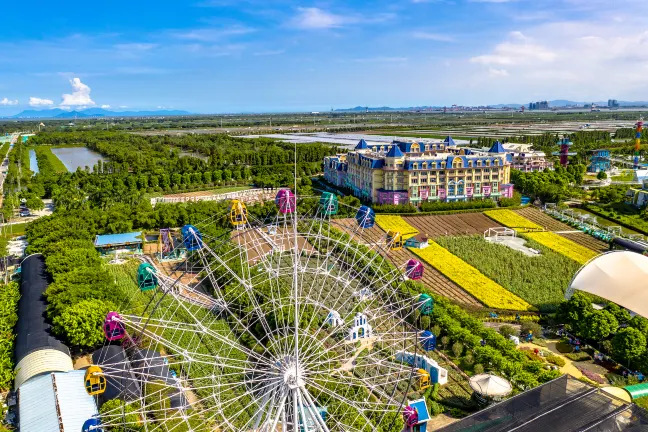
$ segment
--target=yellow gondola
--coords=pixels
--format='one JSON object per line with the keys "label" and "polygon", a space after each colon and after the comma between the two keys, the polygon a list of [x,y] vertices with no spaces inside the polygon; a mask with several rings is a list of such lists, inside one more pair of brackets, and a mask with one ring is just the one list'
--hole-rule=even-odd
{"label": "yellow gondola", "polygon": [[419,380],[418,383],[419,390],[424,390],[431,387],[431,385],[430,376],[428,372],[422,369],[418,369]]}
{"label": "yellow gondola", "polygon": [[402,237],[400,233],[396,231],[391,231],[391,230],[387,232],[387,245],[388,243],[390,249],[393,250],[400,250],[403,248],[404,242]]}
{"label": "yellow gondola", "polygon": [[246,206],[242,201],[236,200],[232,200],[229,207],[229,220],[232,225],[236,227],[246,224],[248,215]]}
{"label": "yellow gondola", "polygon": [[103,374],[102,369],[98,366],[93,365],[88,368],[85,373],[85,377],[84,382],[87,393],[92,396],[102,394],[106,389],[106,380]]}

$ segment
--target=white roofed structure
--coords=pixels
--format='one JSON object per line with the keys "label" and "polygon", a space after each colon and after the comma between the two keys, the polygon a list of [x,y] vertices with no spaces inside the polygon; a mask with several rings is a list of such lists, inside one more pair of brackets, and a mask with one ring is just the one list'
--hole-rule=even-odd
{"label": "white roofed structure", "polygon": [[470,378],[469,383],[470,387],[476,392],[484,396],[495,398],[506,396],[512,392],[512,385],[505,379],[495,375],[485,373],[476,375]]}
{"label": "white roofed structure", "polygon": [[565,295],[566,298],[570,298],[576,289],[599,296],[635,312],[648,319],[648,257],[634,252],[626,251],[614,251],[596,257],[578,271],[571,283]]}

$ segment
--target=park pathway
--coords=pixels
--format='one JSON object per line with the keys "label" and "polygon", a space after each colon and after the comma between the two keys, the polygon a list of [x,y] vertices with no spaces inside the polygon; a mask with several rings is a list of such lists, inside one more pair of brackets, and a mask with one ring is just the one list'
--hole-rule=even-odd
{"label": "park pathway", "polygon": [[574,365],[572,360],[568,358],[558,351],[556,346],[559,340],[547,340],[547,348],[533,343],[520,343],[517,348],[527,347],[533,349],[537,348],[540,350],[548,350],[553,354],[561,358],[565,361],[565,365],[560,368],[561,372],[568,374],[576,378],[582,378],[583,374]]}

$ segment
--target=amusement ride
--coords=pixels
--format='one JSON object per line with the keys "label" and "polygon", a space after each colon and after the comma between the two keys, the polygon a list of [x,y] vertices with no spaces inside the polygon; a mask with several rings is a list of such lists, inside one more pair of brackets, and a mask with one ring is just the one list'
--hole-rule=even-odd
{"label": "amusement ride", "polygon": [[378,243],[363,234],[375,224],[375,214],[369,206],[345,210],[356,217],[344,225],[336,217],[343,205],[333,193],[325,193],[318,199],[297,198],[293,190],[280,189],[268,215],[251,214],[243,202],[234,199],[224,211],[196,224],[183,226],[178,234],[164,229],[164,244],[159,256],[143,255],[135,276],[138,286],[120,308],[107,314],[103,327],[105,345],[99,360],[85,371],[85,389],[101,403],[110,391],[126,401],[87,420],[83,431],[190,431],[321,432],[390,431],[397,418],[416,425],[415,410],[408,406],[408,391],[417,387],[435,382],[435,363],[422,355],[434,348],[429,331],[422,335],[416,328],[416,318],[433,313],[433,299],[412,289],[407,281],[421,279],[425,267],[417,260],[394,264],[390,253],[403,247],[401,234],[391,232]]}

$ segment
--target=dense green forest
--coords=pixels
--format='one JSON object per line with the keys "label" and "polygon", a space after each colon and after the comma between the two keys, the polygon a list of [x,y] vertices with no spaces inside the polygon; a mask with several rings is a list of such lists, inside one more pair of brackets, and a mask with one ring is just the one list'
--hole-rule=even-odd
{"label": "dense green forest", "polygon": [[[42,133],[30,138],[29,145],[35,147],[39,170],[35,176],[29,169],[29,150],[23,143],[17,144],[10,155],[9,174],[7,178],[8,194],[5,211],[9,213],[17,206],[21,198],[27,199],[29,208],[43,207],[37,202],[42,198],[52,198],[57,208],[70,209],[85,207],[107,209],[114,204],[127,204],[132,207],[146,201],[149,193],[166,193],[237,184],[265,187],[291,186],[294,182],[295,158],[294,145],[261,138],[257,139],[232,138],[225,135],[185,135],[180,137],[158,136],[150,137],[117,132],[62,132]],[[49,150],[41,146],[73,146],[84,145],[109,159],[70,173],[63,171]],[[321,172],[324,156],[336,153],[337,147],[315,144],[299,144],[297,152],[297,176],[305,178]],[[203,158],[182,155],[183,149],[198,152]],[[22,175],[18,175],[18,162],[20,158]]]}
{"label": "dense green forest", "polygon": [[547,170],[539,172],[524,172],[517,170],[511,170],[511,180],[517,190],[534,198],[539,198],[544,202],[559,202],[572,197],[580,196],[582,192],[580,188],[574,186],[582,185],[586,168],[584,165],[568,165],[567,169],[557,164],[554,170]]}

